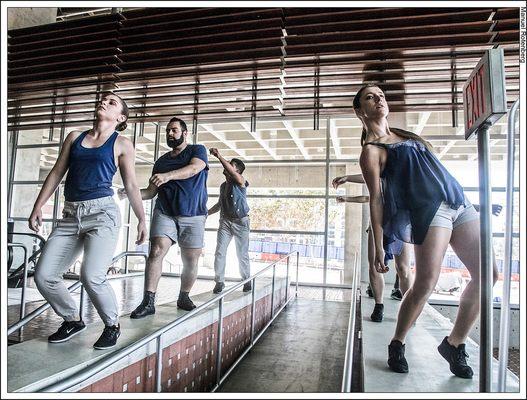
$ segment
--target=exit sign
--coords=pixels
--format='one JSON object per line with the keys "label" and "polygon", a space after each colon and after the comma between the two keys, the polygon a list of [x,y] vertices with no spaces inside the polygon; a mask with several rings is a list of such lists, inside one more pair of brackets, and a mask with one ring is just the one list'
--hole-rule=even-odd
{"label": "exit sign", "polygon": [[463,87],[464,118],[465,124],[465,139],[469,139],[473,137],[476,131],[484,124],[492,124],[507,112],[505,84],[504,61],[503,49],[499,48],[487,50],[469,77]]}

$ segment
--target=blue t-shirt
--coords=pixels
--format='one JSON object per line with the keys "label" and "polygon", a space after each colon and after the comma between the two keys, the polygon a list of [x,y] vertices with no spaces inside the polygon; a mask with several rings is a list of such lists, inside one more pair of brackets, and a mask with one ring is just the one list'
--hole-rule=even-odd
{"label": "blue t-shirt", "polygon": [[196,216],[207,215],[207,192],[206,183],[209,169],[206,148],[202,145],[189,145],[184,150],[175,157],[172,157],[170,152],[166,153],[156,161],[153,168],[152,175],[159,173],[164,173],[180,169],[188,165],[192,158],[198,158],[206,163],[206,167],[197,174],[189,178],[181,180],[171,180],[162,185],[158,189],[158,196],[155,208],[160,210],[164,214],[172,216]]}

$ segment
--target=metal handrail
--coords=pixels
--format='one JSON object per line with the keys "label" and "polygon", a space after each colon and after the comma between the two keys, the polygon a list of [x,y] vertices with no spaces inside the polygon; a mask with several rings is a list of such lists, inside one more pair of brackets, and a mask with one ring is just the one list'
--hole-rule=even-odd
{"label": "metal handrail", "polygon": [[[267,266],[255,274],[226,290],[175,320],[154,332],[119,350],[106,356],[95,363],[63,379],[59,382],[50,385],[39,390],[41,392],[61,392],[92,377],[99,372],[112,365],[137,350],[148,344],[153,340],[156,340],[156,354],[157,360],[156,383],[156,392],[161,392],[162,348],[162,335],[189,319],[193,317],[206,308],[218,302],[219,306],[218,333],[221,332],[222,325],[223,299],[230,294],[246,283],[251,282],[253,288],[252,295],[251,338],[251,344],[248,349],[240,356],[237,362],[241,359],[261,336],[263,332],[270,324],[278,314],[275,315],[262,330],[256,340],[254,338],[254,326],[255,320],[254,305],[255,279],[271,268],[275,269],[276,265],[280,262],[294,254],[297,254],[297,271],[299,265],[298,261],[299,257],[299,251],[294,251]],[[233,369],[232,367],[222,378],[218,374],[216,386],[211,390],[214,391],[221,385],[225,378]],[[216,357],[221,361],[221,335],[216,335],[218,339]],[[290,299],[287,299],[285,304],[280,308],[279,312],[286,306]]]}
{"label": "metal handrail", "polygon": [[[11,334],[19,329],[22,329],[29,322],[35,318],[40,315],[50,307],[50,304],[47,302],[42,305],[26,316],[24,318],[21,310],[21,319],[17,322],[9,327],[8,328],[8,335]],[[72,292],[80,286],[81,288],[80,299],[79,312],[82,319],[82,312],[84,296],[84,292],[81,281],[79,280],[68,288],[68,292]],[[142,252],[129,251],[127,252],[123,252],[119,254],[112,259],[111,265],[120,259],[126,256],[140,256],[145,257],[145,262],[147,258],[147,254]],[[25,297],[25,284],[24,285],[22,294],[24,300]],[[25,274],[24,283],[27,278]],[[27,271],[24,273],[27,274]],[[27,261],[26,264],[27,267]]]}
{"label": "metal handrail", "polygon": [[352,292],[347,336],[343,374],[343,378],[342,382],[341,391],[347,393],[351,392],[352,378],[353,368],[354,348],[355,334],[356,316],[357,302],[359,298],[358,293],[360,289],[359,287],[360,277],[360,269],[358,263],[358,256],[355,252],[353,265],[354,269],[353,273]]}
{"label": "metal handrail", "polygon": [[[148,258],[148,254],[143,252],[131,251],[126,251],[119,254],[113,258],[110,264],[111,265],[112,265],[121,259],[125,257],[138,256],[143,257],[145,258],[145,262],[146,264]],[[129,273],[128,272],[128,263],[126,263],[125,266],[125,274]]]}
{"label": "metal handrail", "polygon": [[510,110],[508,118],[507,175],[506,198],[506,221],[505,244],[505,255],[503,271],[503,290],[500,319],[499,354],[498,387],[498,392],[506,392],[507,369],[510,321],[510,300],[511,278],[512,271],[511,267],[512,255],[513,206],[514,166],[515,149],[514,130],[514,123],[520,101],[516,99]]}
{"label": "metal handrail", "polygon": [[[22,248],[24,252],[24,260],[23,277],[21,294],[20,315],[20,320],[23,319],[25,312],[25,307],[27,278],[28,258],[28,249],[25,244],[13,242],[14,243],[8,243],[7,246],[12,248],[17,247]],[[21,335],[23,330],[21,327],[19,334]]]}

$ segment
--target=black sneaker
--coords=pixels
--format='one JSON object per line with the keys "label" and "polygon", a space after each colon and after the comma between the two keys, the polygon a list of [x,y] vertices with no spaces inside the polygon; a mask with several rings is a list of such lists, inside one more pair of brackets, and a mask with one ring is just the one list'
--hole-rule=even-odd
{"label": "black sneaker", "polygon": [[248,282],[243,285],[243,292],[250,292],[252,290],[252,286],[251,282]]}
{"label": "black sneaker", "polygon": [[455,375],[461,378],[467,379],[471,379],[473,376],[473,371],[471,367],[467,365],[466,360],[469,356],[465,349],[465,343],[461,344],[456,347],[449,344],[446,336],[438,347],[439,353],[449,362],[450,366],[450,371]]}
{"label": "black sneaker", "polygon": [[177,308],[184,309],[182,310],[190,311],[196,307],[188,295],[180,295],[180,296],[177,301]]}
{"label": "black sneaker", "polygon": [[223,282],[216,282],[215,286],[212,293],[217,294],[219,293],[224,289],[225,285]]}
{"label": "black sneaker", "polygon": [[115,346],[118,339],[120,335],[120,323],[116,326],[105,326],[103,332],[99,338],[94,344],[93,347],[96,349],[100,349],[102,350],[111,348]]}
{"label": "black sneaker", "polygon": [[388,351],[389,355],[388,360],[388,365],[392,371],[400,373],[408,373],[408,365],[406,360],[404,356],[405,349],[405,345],[400,342],[401,341],[396,340],[392,340],[392,341],[388,347]]}
{"label": "black sneaker", "polygon": [[402,293],[400,289],[397,289],[393,288],[391,294],[391,299],[398,300],[402,300]]}
{"label": "black sneaker", "polygon": [[139,319],[145,317],[149,315],[155,314],[155,293],[153,292],[146,291],[143,299],[140,305],[130,314],[130,318],[135,319]]}
{"label": "black sneaker", "polygon": [[64,342],[68,340],[85,329],[86,329],[86,326],[82,320],[78,321],[64,321],[61,325],[57,331],[48,337],[48,342],[53,343],[59,343]]}
{"label": "black sneaker", "polygon": [[371,298],[375,297],[374,296],[372,289],[370,284],[369,283],[366,290],[366,294]]}
{"label": "black sneaker", "polygon": [[374,310],[373,311],[370,317],[373,322],[382,322],[383,318],[383,313],[384,305],[382,304],[375,304]]}

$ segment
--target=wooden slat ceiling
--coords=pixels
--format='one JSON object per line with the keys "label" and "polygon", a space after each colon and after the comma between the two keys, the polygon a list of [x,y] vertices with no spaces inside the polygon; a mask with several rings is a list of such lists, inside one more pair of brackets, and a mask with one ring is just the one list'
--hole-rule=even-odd
{"label": "wooden slat ceiling", "polygon": [[8,125],[10,130],[44,128],[59,124],[67,126],[86,125],[91,121],[97,94],[104,90],[113,90],[127,100],[131,111],[130,121],[165,121],[174,115],[193,114],[197,98],[199,119],[249,118],[252,114],[254,83],[256,83],[256,117],[313,115],[316,108],[321,116],[351,113],[351,98],[363,82],[378,82],[385,89],[392,111],[462,110],[462,85],[487,48],[502,47],[505,53],[508,102],[513,101],[519,94],[519,8],[145,8],[8,31]]}

